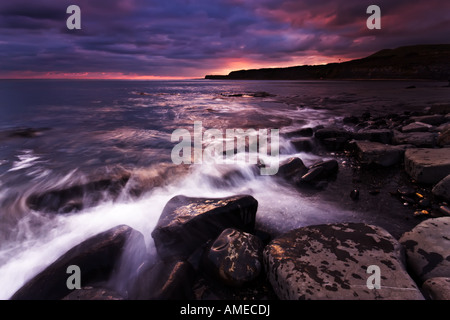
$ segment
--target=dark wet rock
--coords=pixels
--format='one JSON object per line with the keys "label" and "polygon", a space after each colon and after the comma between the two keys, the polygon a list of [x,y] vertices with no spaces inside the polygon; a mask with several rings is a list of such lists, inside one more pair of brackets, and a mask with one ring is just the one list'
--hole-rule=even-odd
{"label": "dark wet rock", "polygon": [[446,146],[450,146],[450,128],[448,128],[440,133],[437,139],[437,144],[442,147]]}
{"label": "dark wet rock", "polygon": [[450,113],[450,104],[444,104],[440,103],[442,104],[435,104],[430,107],[429,112],[432,114],[445,114]]}
{"label": "dark wet rock", "polygon": [[303,137],[301,138],[297,138],[291,139],[291,143],[293,144],[297,151],[309,152],[313,150],[315,146],[315,142],[313,138]]}
{"label": "dark wet rock", "polygon": [[[402,246],[387,231],[375,226],[358,223],[342,223],[335,224],[310,226],[293,230],[273,240],[264,250],[264,264],[269,279],[276,293],[280,299],[294,300],[301,299],[329,300],[356,299],[424,299],[414,282],[407,273],[403,263]],[[367,273],[368,267],[373,265],[379,266],[381,275],[380,289],[369,289],[367,286],[368,278],[372,275]]]}
{"label": "dark wet rock", "polygon": [[139,267],[137,276],[134,284],[130,290],[129,297],[130,300],[185,300],[193,298],[193,294],[192,287],[195,279],[196,273],[192,265],[188,261],[175,260],[168,262],[159,261],[156,264],[144,263]]}
{"label": "dark wet rock", "polygon": [[355,200],[359,200],[359,196],[360,194],[359,190],[355,189],[351,191],[350,196],[351,199],[357,201]]}
{"label": "dark wet rock", "polygon": [[402,161],[404,153],[405,152],[403,147],[384,144],[378,142],[362,141],[356,141],[355,143],[358,157],[361,163],[366,164],[374,164],[386,167],[394,165]]}
{"label": "dark wet rock", "polygon": [[450,174],[449,174],[434,186],[432,190],[433,195],[434,195],[439,198],[444,200],[450,202]]}
{"label": "dark wet rock", "polygon": [[402,131],[403,133],[418,132],[429,132],[432,127],[431,125],[420,122],[416,122],[412,123],[402,127]]}
{"label": "dark wet rock", "polygon": [[75,185],[59,189],[50,190],[37,194],[32,194],[26,201],[29,208],[33,210],[46,212],[63,213],[67,213],[81,210],[86,206],[93,206],[105,199],[112,200],[117,198],[127,183],[131,175],[129,172],[123,171],[116,174],[93,181],[82,184]]}
{"label": "dark wet rock", "polygon": [[438,114],[434,114],[432,115],[428,115],[412,117],[411,118],[413,121],[437,126],[445,122],[446,122],[445,116],[443,115]]}
{"label": "dark wet rock", "polygon": [[260,239],[254,235],[230,228],[224,230],[205,253],[205,261],[204,265],[210,274],[213,274],[225,284],[231,286],[241,286],[257,278],[261,272],[262,266],[262,255],[263,245]]}
{"label": "dark wet rock", "polygon": [[439,209],[439,210],[443,215],[447,216],[450,216],[450,207],[446,206],[442,205],[444,206],[440,206]]}
{"label": "dark wet rock", "polygon": [[339,169],[339,165],[337,161],[333,159],[329,160],[327,160],[319,161],[313,164],[309,167],[311,169],[319,167],[322,167],[324,170],[324,174],[327,176],[329,176],[337,173]]}
{"label": "dark wet rock", "polygon": [[412,148],[405,151],[405,170],[412,178],[421,183],[434,184],[438,182],[450,174],[450,148],[435,149],[421,148]]}
{"label": "dark wet rock", "polygon": [[67,268],[72,265],[79,266],[81,273],[81,282],[83,286],[102,281],[108,280],[112,272],[117,265],[127,246],[131,241],[136,248],[141,248],[143,257],[146,251],[143,235],[129,226],[121,225],[89,238],[71,249],[30,280],[15,293],[11,298],[13,300],[52,300],[61,299],[72,292],[67,286],[66,282],[70,274],[67,273]]}
{"label": "dark wet rock", "polygon": [[291,131],[286,132],[285,135],[288,137],[312,137],[314,133],[313,129],[309,127],[305,127],[307,128],[303,128]]}
{"label": "dark wet rock", "polygon": [[267,92],[261,91],[262,92],[257,92],[249,93],[248,95],[252,96],[253,97],[273,97],[276,95],[272,94],[271,94]]}
{"label": "dark wet rock", "polygon": [[394,129],[394,133],[392,141],[393,145],[402,145],[409,144],[418,147],[433,147],[436,145],[437,137],[437,133],[431,132],[416,132],[402,133]]}
{"label": "dark wet rock", "polygon": [[347,146],[347,144],[349,140],[347,137],[334,137],[332,138],[328,138],[320,139],[320,141],[324,148],[329,151],[344,151]]}
{"label": "dark wet rock", "polygon": [[342,138],[349,139],[351,135],[350,132],[338,127],[327,127],[316,130],[315,135],[316,138],[322,141],[323,140],[329,138],[335,138],[339,137]]}
{"label": "dark wet rock", "polygon": [[285,179],[291,179],[299,175],[304,175],[308,170],[308,168],[306,167],[301,159],[297,157],[291,157],[280,163],[278,172],[277,172],[276,176],[281,177]]}
{"label": "dark wet rock", "polygon": [[406,250],[406,259],[408,267],[414,275],[420,281],[424,281],[431,278],[438,277],[450,277],[450,217],[443,217],[439,218],[434,218],[423,221],[410,231],[405,233],[399,240]]}
{"label": "dark wet rock", "polygon": [[61,300],[124,300],[124,297],[115,291],[110,289],[105,288],[89,287],[82,287],[84,288],[74,290],[69,294]]}
{"label": "dark wet rock", "polygon": [[432,278],[425,281],[422,286],[422,290],[427,298],[431,300],[450,300],[450,277],[438,277],[436,278]]}
{"label": "dark wet rock", "polygon": [[360,120],[357,116],[347,116],[343,118],[343,123],[346,124],[357,124],[361,121]]}
{"label": "dark wet rock", "polygon": [[330,160],[320,161],[315,163],[309,167],[307,172],[303,175],[299,175],[295,177],[294,181],[297,185],[301,186],[306,184],[320,188],[322,187],[322,182],[331,178],[334,178],[337,173],[339,169],[338,162],[334,159]]}
{"label": "dark wet rock", "polygon": [[240,195],[224,198],[213,199],[203,198],[192,198],[179,195],[172,198],[166,205],[152,234],[158,254],[164,259],[172,259],[176,257],[181,259],[186,258],[199,247],[206,243],[208,240],[216,238],[222,231],[228,228],[234,228],[239,229],[245,232],[251,232],[254,230],[256,214],[258,203],[252,196],[246,195]]}
{"label": "dark wet rock", "polygon": [[387,129],[370,129],[366,130],[358,130],[360,131],[352,133],[352,138],[356,140],[365,140],[375,142],[379,142],[384,144],[388,144],[391,143],[392,138],[393,134],[391,130]]}

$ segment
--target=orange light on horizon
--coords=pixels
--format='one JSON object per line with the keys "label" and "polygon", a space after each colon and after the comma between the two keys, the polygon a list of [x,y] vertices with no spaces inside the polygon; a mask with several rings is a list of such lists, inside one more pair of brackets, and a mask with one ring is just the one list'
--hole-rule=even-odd
{"label": "orange light on horizon", "polygon": [[41,72],[23,71],[21,72],[17,72],[0,75],[0,78],[5,79],[70,79],[74,80],[78,79],[83,80],[96,80],[94,79],[103,80],[178,80],[189,79],[193,77],[156,76],[150,75],[127,74],[115,72],[114,73],[104,72],[86,72],[70,73],[48,72]]}

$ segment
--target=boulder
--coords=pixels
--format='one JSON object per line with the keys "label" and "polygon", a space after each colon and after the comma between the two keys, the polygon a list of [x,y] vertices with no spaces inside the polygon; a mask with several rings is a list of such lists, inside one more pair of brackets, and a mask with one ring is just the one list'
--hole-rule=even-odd
{"label": "boulder", "polygon": [[302,175],[306,173],[308,169],[300,158],[295,157],[291,157],[280,163],[278,172],[277,172],[276,176],[281,177],[285,179],[289,179],[293,178],[298,175]]}
{"label": "boulder", "polygon": [[[275,292],[280,299],[295,300],[301,299],[328,300],[401,299],[424,299],[415,283],[408,274],[403,264],[402,246],[385,230],[375,226],[358,223],[341,223],[335,224],[309,226],[293,230],[274,239],[264,250],[264,265],[267,271],[268,278]],[[372,285],[372,266],[378,267],[380,272],[380,288],[369,287],[368,284]]]}
{"label": "boulder", "polygon": [[425,220],[419,224],[410,231],[403,234],[399,240],[406,250],[406,258],[407,266],[418,280],[422,282],[428,279],[438,277],[450,277],[450,217],[443,217]]}
{"label": "boulder", "polygon": [[391,143],[392,137],[393,135],[392,130],[386,129],[370,129],[366,130],[359,130],[359,131],[352,134],[352,138],[356,140],[365,140],[375,142],[379,142],[384,144],[388,144]]}
{"label": "boulder", "polygon": [[205,265],[207,270],[227,285],[236,287],[241,286],[257,278],[261,271],[262,267],[262,255],[263,245],[260,239],[254,235],[236,230],[237,229],[228,228],[222,232],[216,240],[212,244],[205,254]]}
{"label": "boulder", "polygon": [[314,132],[312,128],[308,127],[304,127],[306,128],[303,128],[291,131],[286,132],[285,135],[288,137],[312,137]]}
{"label": "boulder", "polygon": [[157,263],[153,264],[146,262],[139,267],[137,276],[133,284],[129,290],[129,300],[183,300],[192,299],[193,295],[192,288],[195,279],[196,273],[189,261],[174,260],[169,262],[158,261]]}
{"label": "boulder", "polygon": [[142,255],[145,255],[145,245],[143,235],[130,227],[125,225],[121,225],[89,238],[68,251],[20,288],[11,298],[11,300],[50,300],[61,299],[71,293],[72,290],[68,289],[66,282],[69,276],[66,269],[71,265],[75,265],[79,267],[81,272],[81,283],[83,286],[109,279],[111,273],[117,264],[129,242],[132,241],[135,247],[142,247]]}
{"label": "boulder", "polygon": [[394,129],[394,134],[391,142],[395,145],[400,145],[409,144],[418,147],[435,147],[437,138],[437,133],[431,132],[414,132],[402,133]]}
{"label": "boulder", "polygon": [[348,131],[341,128],[335,127],[326,127],[324,128],[318,129],[315,133],[315,137],[320,140],[326,139],[329,138],[333,138],[342,137],[346,139],[349,139],[351,135]]}
{"label": "boulder", "polygon": [[449,174],[433,187],[432,192],[435,196],[444,200],[448,202],[450,202],[450,174]]}
{"label": "boulder", "polygon": [[303,137],[301,138],[297,138],[291,139],[291,142],[294,146],[297,151],[309,152],[313,150],[315,145],[315,142],[313,138]]}
{"label": "boulder", "polygon": [[433,278],[426,280],[422,286],[422,290],[427,298],[434,300],[450,300],[450,277],[436,277],[438,278]]}
{"label": "boulder", "polygon": [[434,184],[438,182],[448,175],[450,174],[450,148],[433,149],[423,148],[411,148],[406,150],[405,155],[405,170],[412,178],[421,183]]}
{"label": "boulder", "polygon": [[448,128],[440,133],[437,139],[437,144],[442,147],[449,146],[450,146],[450,128]]}
{"label": "boulder", "polygon": [[356,141],[355,143],[358,157],[361,163],[368,164],[375,164],[380,165],[386,167],[394,165],[402,161],[404,153],[404,148],[398,146],[394,146],[380,143],[376,142],[364,141]]}
{"label": "boulder", "polygon": [[61,300],[124,300],[123,296],[113,290],[108,289],[104,288],[88,287],[82,287],[84,288],[74,290],[69,294]]}
{"label": "boulder", "polygon": [[164,259],[171,259],[175,258],[184,259],[199,247],[205,244],[208,240],[216,238],[222,231],[228,228],[234,228],[249,232],[254,230],[256,214],[258,203],[252,196],[246,195],[240,195],[224,198],[192,198],[179,195],[172,198],[166,205],[152,234],[158,254]]}
{"label": "boulder", "polygon": [[431,115],[416,116],[410,118],[415,122],[419,122],[431,125],[433,125],[437,126],[445,122],[446,122],[445,116],[440,114],[433,114]]}
{"label": "boulder", "polygon": [[131,174],[126,171],[120,171],[107,177],[103,177],[86,183],[74,185],[59,189],[49,190],[42,193],[32,194],[26,201],[29,208],[33,210],[54,213],[67,213],[82,210],[84,206],[92,206],[98,203],[106,197],[109,199],[116,199],[129,180]]}
{"label": "boulder", "polygon": [[403,133],[418,132],[428,132],[432,127],[432,125],[420,122],[414,122],[402,127],[402,131]]}
{"label": "boulder", "polygon": [[298,185],[301,186],[305,184],[312,185],[318,187],[322,187],[322,182],[329,179],[335,177],[339,169],[338,162],[334,159],[330,160],[322,161],[317,162],[310,166],[305,174],[296,176],[293,181]]}

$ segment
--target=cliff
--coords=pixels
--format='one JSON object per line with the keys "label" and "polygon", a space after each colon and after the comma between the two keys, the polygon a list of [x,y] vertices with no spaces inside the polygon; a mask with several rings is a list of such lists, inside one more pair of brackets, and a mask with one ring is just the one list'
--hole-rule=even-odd
{"label": "cliff", "polygon": [[283,68],[271,68],[247,70],[233,71],[227,75],[207,75],[205,79],[250,80],[306,80],[329,79],[417,79],[440,80],[450,80],[450,44],[438,44],[436,45],[421,45],[400,47],[395,49],[385,49],[375,53],[367,57],[340,63],[332,63],[324,65],[316,65],[312,66],[308,65]]}

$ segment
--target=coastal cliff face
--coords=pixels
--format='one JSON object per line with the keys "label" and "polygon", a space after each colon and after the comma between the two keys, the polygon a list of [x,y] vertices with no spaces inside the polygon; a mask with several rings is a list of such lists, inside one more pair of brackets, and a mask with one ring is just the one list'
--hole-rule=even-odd
{"label": "coastal cliff face", "polygon": [[441,44],[439,45],[422,45],[401,47],[396,49],[386,49],[378,52],[365,58],[353,60],[341,63],[333,63],[325,65],[308,66],[308,65],[283,68],[273,68],[233,71],[227,75],[207,75],[205,79],[252,80],[308,80],[331,79],[415,79],[438,80],[450,80],[450,44]]}

